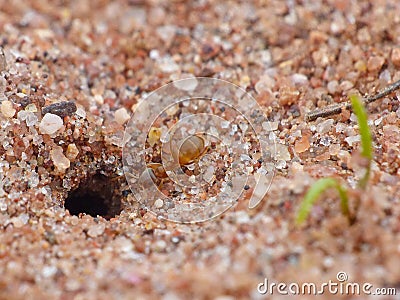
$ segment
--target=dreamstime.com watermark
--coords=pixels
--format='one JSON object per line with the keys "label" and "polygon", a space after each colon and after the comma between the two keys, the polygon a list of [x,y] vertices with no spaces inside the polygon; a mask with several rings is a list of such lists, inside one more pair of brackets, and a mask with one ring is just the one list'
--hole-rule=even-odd
{"label": "dreamstime.com watermark", "polygon": [[264,282],[258,283],[257,290],[260,294],[267,295],[265,294],[271,295],[275,294],[284,295],[321,295],[325,294],[340,295],[386,295],[397,295],[397,289],[389,287],[374,288],[372,284],[367,282],[363,283],[348,282],[348,273],[341,271],[336,275],[337,282],[332,280],[320,284],[316,284],[311,282],[306,282],[301,284],[295,283],[285,283],[281,282],[279,283],[271,282],[265,277]]}
{"label": "dreamstime.com watermark", "polygon": [[[253,97],[243,89],[229,82],[213,78],[190,77],[166,84],[149,94],[136,105],[134,114],[125,128],[123,155],[124,172],[130,188],[135,198],[141,205],[160,219],[165,219],[176,222],[191,223],[207,221],[220,215],[236,204],[239,199],[246,199],[249,209],[255,208],[262,200],[269,190],[274,176],[276,153],[274,128],[261,107]],[[283,160],[279,162],[286,164]]]}

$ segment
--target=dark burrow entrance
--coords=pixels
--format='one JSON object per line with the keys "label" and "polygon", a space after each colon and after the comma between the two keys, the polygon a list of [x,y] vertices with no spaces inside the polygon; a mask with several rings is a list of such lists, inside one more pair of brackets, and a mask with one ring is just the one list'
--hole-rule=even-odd
{"label": "dark burrow entrance", "polygon": [[65,208],[68,209],[71,215],[75,215],[86,214],[95,217],[100,216],[106,219],[109,219],[121,213],[122,207],[121,202],[122,196],[119,192],[114,181],[108,177],[101,174],[96,174],[89,178],[84,182],[82,182],[78,188],[69,193],[69,194],[65,201]]}

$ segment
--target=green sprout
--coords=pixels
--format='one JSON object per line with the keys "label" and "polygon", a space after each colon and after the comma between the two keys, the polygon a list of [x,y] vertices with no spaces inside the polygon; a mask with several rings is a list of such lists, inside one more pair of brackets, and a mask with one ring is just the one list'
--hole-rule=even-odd
{"label": "green sprout", "polygon": [[[347,217],[350,223],[353,223],[354,218],[350,212],[347,190],[344,186],[339,183],[336,179],[328,177],[317,180],[310,188],[307,192],[301,203],[296,219],[296,224],[301,225],[307,218],[314,204],[325,191],[331,188],[335,188],[339,194],[341,205],[342,214]],[[360,188],[365,189],[367,185],[370,176],[371,164],[373,157],[372,136],[368,124],[368,117],[362,102],[357,95],[351,95],[350,98],[353,110],[357,118],[361,137],[361,154],[368,162],[364,176],[359,180],[358,185]]]}
{"label": "green sprout", "polygon": [[325,191],[330,188],[334,188],[338,191],[341,201],[341,207],[342,213],[350,219],[351,219],[348,202],[348,197],[346,189],[335,179],[331,178],[322,178],[315,182],[308,191],[305,196],[301,204],[296,220],[297,225],[301,224],[305,221],[308,216],[310,212],[312,207],[320,195]]}
{"label": "green sprout", "polygon": [[361,138],[361,155],[368,160],[368,164],[366,168],[366,171],[363,177],[359,180],[358,184],[360,188],[365,189],[367,185],[369,179],[371,166],[371,162],[373,158],[373,154],[372,139],[370,130],[368,124],[368,117],[362,102],[357,95],[351,95],[350,98],[354,112],[357,117]]}

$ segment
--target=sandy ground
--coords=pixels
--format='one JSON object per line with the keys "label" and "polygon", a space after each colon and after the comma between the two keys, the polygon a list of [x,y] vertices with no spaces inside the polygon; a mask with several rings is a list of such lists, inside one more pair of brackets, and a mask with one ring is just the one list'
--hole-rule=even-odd
{"label": "sandy ground", "polygon": [[[316,283],[341,282],[337,272],[345,272],[349,278],[341,283],[372,283],[371,293],[377,292],[376,288],[400,288],[400,126],[399,91],[368,105],[368,111],[375,151],[370,181],[366,190],[357,189],[356,184],[363,172],[356,118],[348,109],[338,115],[306,122],[303,115],[311,110],[347,100],[349,92],[371,95],[400,78],[400,1],[355,1],[337,0],[315,1],[140,1],[0,1],[0,102],[0,299],[281,299],[280,293],[261,295],[257,290],[259,283]],[[158,220],[135,200],[123,176],[122,161],[123,133],[129,117],[140,100],[153,90],[173,80],[194,75],[224,79],[243,88],[258,101],[271,125],[269,137],[277,139],[276,171],[270,190],[259,206],[248,210],[249,189],[234,207],[212,221],[190,225]],[[338,195],[333,190],[323,194],[303,226],[295,227],[294,218],[305,192],[315,180],[328,176],[336,178],[349,189],[351,210],[356,218],[352,226],[341,213]],[[326,291],[320,299],[332,299],[333,295]],[[371,296],[380,299],[395,299],[395,296]],[[353,298],[339,293],[336,298]]]}

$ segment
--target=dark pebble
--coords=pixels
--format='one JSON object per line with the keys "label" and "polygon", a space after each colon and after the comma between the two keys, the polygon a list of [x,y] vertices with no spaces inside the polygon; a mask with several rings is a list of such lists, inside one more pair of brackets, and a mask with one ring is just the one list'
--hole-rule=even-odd
{"label": "dark pebble", "polygon": [[61,101],[63,102],[54,103],[43,108],[42,110],[43,114],[50,113],[60,116],[62,118],[69,116],[76,112],[77,108],[75,103],[71,101]]}

